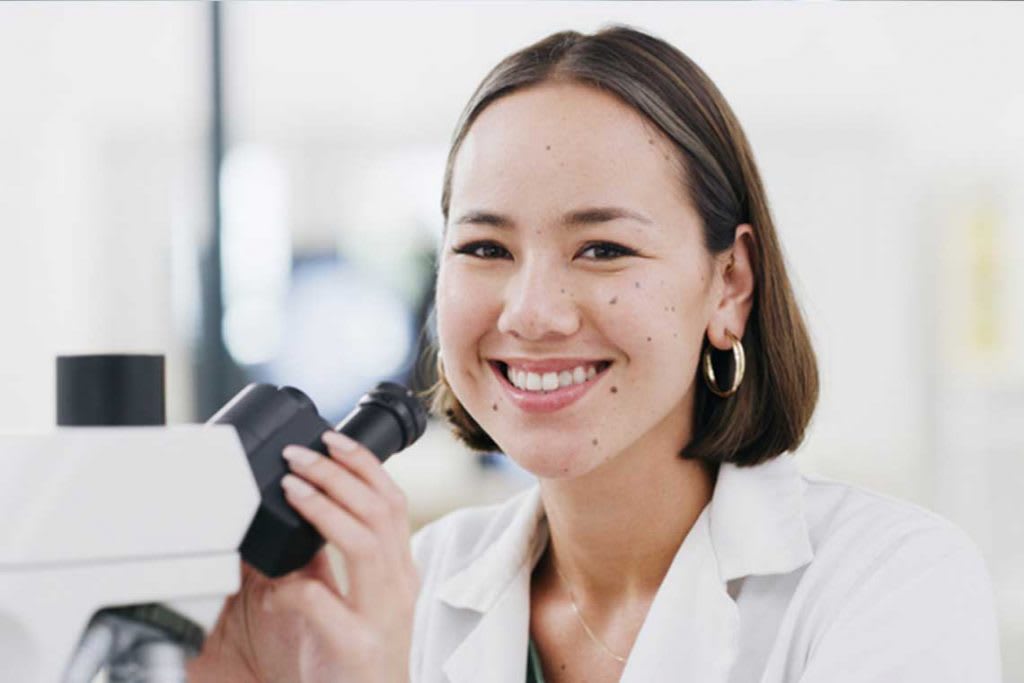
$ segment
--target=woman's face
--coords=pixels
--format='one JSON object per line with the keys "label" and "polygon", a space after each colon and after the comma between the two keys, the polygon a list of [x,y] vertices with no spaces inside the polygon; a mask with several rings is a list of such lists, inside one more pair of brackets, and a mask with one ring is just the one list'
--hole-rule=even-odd
{"label": "woman's face", "polygon": [[585,86],[564,83],[540,85],[502,98],[487,107],[473,124],[454,162],[449,213],[437,285],[437,318],[442,359],[450,386],[461,403],[507,455],[540,478],[579,477],[632,447],[681,448],[689,437],[695,377],[702,341],[715,307],[718,279],[712,277],[715,261],[704,247],[700,219],[682,190],[671,144],[636,112],[610,95]]}

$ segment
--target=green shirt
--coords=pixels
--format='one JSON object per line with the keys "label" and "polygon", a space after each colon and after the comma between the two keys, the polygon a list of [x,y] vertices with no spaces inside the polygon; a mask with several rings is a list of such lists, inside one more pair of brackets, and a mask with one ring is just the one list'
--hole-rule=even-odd
{"label": "green shirt", "polygon": [[529,638],[528,652],[527,675],[526,679],[527,683],[545,683],[541,661],[533,640]]}

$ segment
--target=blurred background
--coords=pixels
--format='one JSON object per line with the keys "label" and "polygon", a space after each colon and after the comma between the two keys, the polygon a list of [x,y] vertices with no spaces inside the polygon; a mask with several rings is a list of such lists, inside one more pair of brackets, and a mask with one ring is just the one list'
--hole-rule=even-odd
{"label": "blurred background", "polygon": [[[937,4],[313,3],[3,3],[0,11],[0,430],[38,431],[54,424],[54,357],[60,353],[151,352],[166,353],[169,422],[203,421],[249,380],[294,384],[306,390],[326,415],[337,419],[379,378],[422,384],[415,360],[427,340],[434,253],[441,233],[440,190],[447,145],[458,115],[480,78],[502,57],[559,29],[592,31],[609,22],[631,24],[673,42],[704,68],[729,99],[753,143],[822,367],[822,399],[799,459],[803,468],[914,501],[953,520],[968,531],[986,556],[998,595],[1006,681],[1024,681],[1024,521],[1016,488],[1024,482],[1024,70],[1024,4]],[[436,424],[422,441],[388,466],[408,492],[417,524],[460,505],[503,498],[530,480],[500,457],[471,456]]]}

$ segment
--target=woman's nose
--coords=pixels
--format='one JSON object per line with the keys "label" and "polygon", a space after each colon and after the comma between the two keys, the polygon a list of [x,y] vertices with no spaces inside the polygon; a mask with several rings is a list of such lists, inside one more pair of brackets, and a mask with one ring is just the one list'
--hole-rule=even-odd
{"label": "woman's nose", "polygon": [[504,306],[498,320],[498,330],[503,334],[530,341],[538,341],[550,337],[569,336],[576,332],[580,325],[579,312],[564,280],[555,266],[538,263],[521,267],[506,285]]}

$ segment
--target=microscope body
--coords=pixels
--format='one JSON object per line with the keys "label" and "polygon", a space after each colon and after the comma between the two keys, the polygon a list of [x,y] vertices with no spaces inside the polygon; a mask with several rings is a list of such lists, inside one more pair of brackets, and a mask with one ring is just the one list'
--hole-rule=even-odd
{"label": "microscope body", "polygon": [[250,383],[204,425],[163,427],[163,358],[158,356],[101,355],[58,358],[58,423],[63,426],[43,435],[0,434],[0,653],[0,680],[24,683],[90,683],[98,671],[107,670],[112,683],[182,683],[186,658],[197,652],[228,597],[240,588],[241,559],[268,577],[280,577],[305,565],[324,544],[322,536],[285,501],[280,481],[288,470],[280,455],[286,444],[301,444],[327,455],[321,434],[333,428],[362,443],[382,461],[416,441],[426,428],[426,412],[411,391],[399,385],[381,381],[336,428],[320,417],[315,406],[299,389]]}
{"label": "microscope body", "polygon": [[175,427],[72,427],[34,435],[0,434],[0,592],[0,679],[25,683],[50,683],[61,680],[87,625],[98,610],[120,605],[165,604],[209,631],[226,597],[238,591],[240,580],[240,546],[260,504],[260,492],[236,429],[226,425],[191,425]]}

